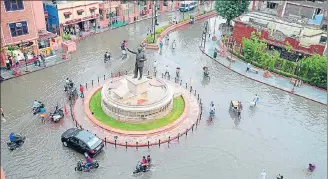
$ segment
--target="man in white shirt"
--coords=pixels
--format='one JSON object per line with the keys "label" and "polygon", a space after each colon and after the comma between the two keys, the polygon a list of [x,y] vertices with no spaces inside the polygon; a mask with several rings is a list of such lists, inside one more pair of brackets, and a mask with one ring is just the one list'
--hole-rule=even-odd
{"label": "man in white shirt", "polygon": [[251,65],[252,64],[248,63],[247,64],[246,72],[250,71],[251,67]]}

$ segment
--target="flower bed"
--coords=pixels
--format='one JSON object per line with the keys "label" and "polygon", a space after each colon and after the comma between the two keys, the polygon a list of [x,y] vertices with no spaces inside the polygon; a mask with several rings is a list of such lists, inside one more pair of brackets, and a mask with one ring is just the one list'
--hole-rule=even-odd
{"label": "flower bed", "polygon": [[[231,53],[240,59],[249,63],[257,67],[268,70],[279,75],[295,79],[299,78],[306,83],[320,88],[327,89],[327,69],[326,65],[327,61],[325,57],[317,54],[300,60],[300,63],[298,64],[294,62],[280,58],[279,52],[275,51],[271,53],[266,49],[267,45],[263,42],[255,35],[254,33],[250,39],[245,38],[242,40],[243,50],[245,53],[244,57],[241,54],[233,52],[229,49],[230,53]],[[295,73],[299,73],[298,77]]]}

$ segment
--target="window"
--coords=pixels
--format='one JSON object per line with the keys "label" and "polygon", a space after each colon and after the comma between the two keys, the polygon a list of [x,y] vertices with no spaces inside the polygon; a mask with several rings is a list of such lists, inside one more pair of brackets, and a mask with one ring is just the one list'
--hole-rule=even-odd
{"label": "window", "polygon": [[22,22],[10,23],[9,26],[11,32],[11,36],[14,37],[15,37],[28,34],[28,29],[27,22],[25,21],[20,21]]}
{"label": "window", "polygon": [[77,13],[79,16],[83,14],[83,11],[77,11]]}
{"label": "window", "polygon": [[323,43],[323,44],[327,42],[327,37],[323,36],[321,36],[319,43]]}
{"label": "window", "polygon": [[4,2],[6,11],[12,11],[23,10],[24,8],[23,4],[23,0],[5,0]]}
{"label": "window", "polygon": [[276,9],[278,6],[278,4],[276,3],[267,2],[267,8],[272,9]]}
{"label": "window", "polygon": [[127,0],[122,0],[121,3],[122,4],[126,4],[127,2]]}
{"label": "window", "polygon": [[90,13],[91,15],[95,15],[95,10],[93,9],[92,11],[90,8]]}
{"label": "window", "polygon": [[65,19],[69,19],[70,18],[70,14],[64,14]]}
{"label": "window", "polygon": [[42,40],[38,42],[38,45],[39,49],[47,48],[51,46],[50,45],[49,40]]}

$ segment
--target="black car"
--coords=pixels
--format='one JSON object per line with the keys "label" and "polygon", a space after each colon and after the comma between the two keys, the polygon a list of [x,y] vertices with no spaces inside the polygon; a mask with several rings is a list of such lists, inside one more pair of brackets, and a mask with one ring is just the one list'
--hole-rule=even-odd
{"label": "black car", "polygon": [[96,136],[88,131],[74,128],[71,128],[62,134],[61,139],[62,142],[64,146],[73,148],[78,151],[82,153],[87,153],[91,156],[95,156],[96,155],[102,150],[104,146],[104,142]]}

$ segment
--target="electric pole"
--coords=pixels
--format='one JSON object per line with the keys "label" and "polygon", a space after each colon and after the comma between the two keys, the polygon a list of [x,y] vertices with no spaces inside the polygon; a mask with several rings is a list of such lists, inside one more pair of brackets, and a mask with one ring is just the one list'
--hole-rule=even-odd
{"label": "electric pole", "polygon": [[153,39],[153,43],[155,43],[156,34],[155,34],[157,22],[157,7],[156,0],[154,0],[154,19],[155,17],[154,22],[154,32],[153,30],[154,35]]}

